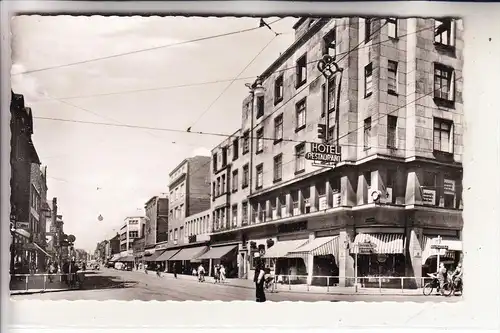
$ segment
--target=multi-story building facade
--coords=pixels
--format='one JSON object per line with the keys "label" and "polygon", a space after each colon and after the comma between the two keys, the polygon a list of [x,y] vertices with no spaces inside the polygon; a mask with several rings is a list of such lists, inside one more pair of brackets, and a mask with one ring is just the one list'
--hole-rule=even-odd
{"label": "multi-story building facade", "polygon": [[46,232],[47,218],[50,218],[51,211],[47,204],[47,170],[46,166],[40,167],[40,165],[35,163],[31,163],[30,182],[30,214],[29,221],[33,244],[32,255],[32,259],[39,270],[43,270],[49,255],[46,251],[47,244],[46,237]]}
{"label": "multi-story building facade", "polygon": [[110,238],[111,239],[106,240],[105,253],[105,260],[108,260],[112,258],[114,254],[119,254],[120,252],[120,236],[121,235],[117,234],[115,236]]}
{"label": "multi-story building facade", "polygon": [[206,210],[210,208],[210,184],[209,180],[210,176],[210,157],[202,156],[195,156],[184,160],[169,174],[170,178],[169,189],[169,234],[168,241],[173,245],[180,245],[185,244],[185,219],[189,216]]}
{"label": "multi-story building facade", "polygon": [[153,247],[156,243],[166,241],[168,238],[168,198],[164,198],[156,196],[153,196],[145,205],[145,213],[146,217],[145,232],[145,247]]}
{"label": "multi-story building facade", "polygon": [[[434,267],[436,257],[431,245],[438,241],[449,246],[445,256],[457,262],[461,256],[462,204],[463,102],[462,98],[463,26],[460,20],[356,18],[322,19],[307,18],[297,21],[295,42],[260,76],[263,88],[256,94],[258,84],[253,86],[255,92],[244,100],[240,149],[248,151],[233,162],[231,157],[222,170],[213,170],[212,183],[228,171],[248,175],[236,185],[226,182],[223,195],[214,195],[212,207],[216,213],[220,205],[225,205],[224,215],[214,215],[213,242],[239,241],[240,276],[251,277],[253,252],[261,250],[276,274],[307,275],[310,284],[314,275],[338,276],[340,285],[352,284],[354,276],[403,276],[416,277],[411,282],[418,285],[423,272]],[[329,120],[329,144],[341,147],[341,161],[333,166],[319,165],[305,159],[313,144],[319,143],[317,125],[326,123],[326,116]],[[330,79],[327,91],[324,78],[316,66],[325,53],[331,55],[342,70]],[[222,153],[232,147],[232,141],[227,140],[213,151]]]}
{"label": "multi-story building facade", "polygon": [[125,223],[120,229],[120,254],[123,256],[132,255],[133,251],[132,245],[135,239],[140,238],[144,236],[145,223],[146,219],[144,216],[134,216],[125,218]]}
{"label": "multi-story building facade", "polygon": [[14,272],[14,263],[33,259],[28,255],[32,252],[27,244],[30,243],[31,233],[30,223],[31,173],[31,163],[40,164],[40,161],[32,140],[33,128],[33,119],[31,109],[25,106],[23,95],[11,93],[11,103],[10,107],[11,115],[11,121],[10,125],[11,133],[11,152],[10,156],[11,174],[11,196],[10,200],[11,206],[11,212],[10,216],[13,239],[11,249],[11,260],[10,267],[12,272]]}

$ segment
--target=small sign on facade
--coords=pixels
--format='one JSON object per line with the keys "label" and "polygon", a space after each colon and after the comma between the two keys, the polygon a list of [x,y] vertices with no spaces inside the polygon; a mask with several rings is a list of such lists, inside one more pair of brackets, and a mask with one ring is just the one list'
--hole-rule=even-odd
{"label": "small sign on facade", "polygon": [[29,226],[30,226],[29,222],[16,222],[16,229],[20,229],[29,230]]}
{"label": "small sign on facade", "polygon": [[311,143],[310,151],[305,153],[305,159],[310,160],[321,163],[335,164],[341,162],[341,147],[337,146],[329,145],[321,143]]}

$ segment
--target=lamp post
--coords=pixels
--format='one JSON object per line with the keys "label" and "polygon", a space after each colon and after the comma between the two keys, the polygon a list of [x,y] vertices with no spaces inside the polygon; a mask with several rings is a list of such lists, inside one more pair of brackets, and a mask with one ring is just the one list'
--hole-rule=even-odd
{"label": "lamp post", "polygon": [[336,95],[335,125],[336,129],[336,143],[338,146],[339,134],[339,114],[340,94],[340,90],[342,78],[343,69],[339,67],[332,56],[325,54],[322,59],[318,62],[317,67],[322,74],[325,78],[325,92],[326,96],[325,101],[325,114],[326,130],[324,135],[325,137],[325,141],[328,143],[330,139],[329,136],[330,121],[329,112],[330,100],[329,87],[331,78],[336,74],[339,73],[341,74]]}

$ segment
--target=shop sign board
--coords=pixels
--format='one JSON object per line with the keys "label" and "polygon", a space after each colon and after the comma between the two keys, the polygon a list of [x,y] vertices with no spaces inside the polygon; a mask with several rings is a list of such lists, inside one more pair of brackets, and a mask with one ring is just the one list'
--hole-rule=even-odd
{"label": "shop sign board", "polygon": [[29,222],[16,222],[16,229],[30,230],[29,229],[30,225]]}
{"label": "shop sign board", "polygon": [[447,194],[455,194],[455,181],[453,180],[448,179],[444,179],[444,192]]}
{"label": "shop sign board", "polygon": [[375,249],[376,248],[376,244],[375,244],[370,241],[366,241],[364,242],[360,242],[356,244],[357,249],[359,254],[368,254],[372,253]]}
{"label": "shop sign board", "polygon": [[341,162],[341,146],[336,146],[320,143],[311,143],[310,151],[305,153],[305,159],[315,161],[315,162],[333,164]]}
{"label": "shop sign board", "polygon": [[436,199],[436,191],[428,189],[423,189],[422,197],[423,201],[424,204],[431,205],[435,205]]}

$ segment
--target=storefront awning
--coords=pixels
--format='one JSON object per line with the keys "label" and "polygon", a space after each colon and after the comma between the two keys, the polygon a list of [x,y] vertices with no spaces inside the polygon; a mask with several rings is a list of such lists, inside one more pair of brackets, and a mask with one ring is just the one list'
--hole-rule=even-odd
{"label": "storefront awning", "polygon": [[110,260],[108,261],[114,262],[118,261],[120,259],[121,255],[119,254],[114,254]]}
{"label": "storefront awning", "polygon": [[[462,242],[456,237],[442,236],[440,243],[437,237],[436,238],[432,238],[424,235],[422,242],[422,262],[423,264],[431,257],[439,255],[445,257],[454,258],[454,251],[462,251]],[[444,249],[440,250],[431,248],[434,245],[438,245],[447,246],[448,250]]]}
{"label": "storefront awning", "polygon": [[198,257],[197,259],[201,260],[212,259],[219,259],[223,257],[236,248],[237,248],[238,245],[228,245],[226,246],[212,247],[209,251]]}
{"label": "storefront awning", "polygon": [[298,258],[303,258],[309,254],[312,254],[313,256],[332,255],[337,259],[338,257],[338,246],[339,248],[338,236],[330,236],[328,237],[320,237],[310,241],[298,248],[289,252],[285,257]]}
{"label": "storefront awning", "polygon": [[177,249],[173,249],[175,250],[167,250],[160,255],[155,261],[167,261],[181,250]]}
{"label": "storefront awning", "polygon": [[45,254],[50,257],[52,257],[50,254],[37,244],[35,243],[33,243],[37,249],[44,253]]}
{"label": "storefront awning", "polygon": [[171,256],[170,261],[175,261],[192,260],[196,259],[206,252],[208,248],[207,246],[200,246],[202,247],[185,248],[180,251],[172,257]]}
{"label": "storefront awning", "polygon": [[307,240],[302,239],[300,240],[291,240],[276,242],[272,247],[268,249],[263,257],[264,258],[282,258],[286,256],[289,252],[293,251],[302,246],[309,241]]}
{"label": "storefront awning", "polygon": [[122,257],[117,261],[122,262],[134,262],[135,260],[133,256],[131,255],[126,256]]}
{"label": "storefront awning", "polygon": [[159,250],[161,251],[155,251],[152,255],[145,257],[145,261],[148,262],[154,262],[158,260],[156,259],[166,251],[162,250]]}
{"label": "storefront awning", "polygon": [[[405,247],[404,238],[404,234],[399,234],[393,233],[389,234],[385,233],[367,234],[360,233],[356,235],[353,246],[351,248],[351,253],[359,253],[363,254],[364,252],[358,249],[363,245],[369,244],[371,247],[371,251],[367,253],[382,254],[404,254]],[[366,248],[365,246],[362,247]]]}

